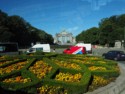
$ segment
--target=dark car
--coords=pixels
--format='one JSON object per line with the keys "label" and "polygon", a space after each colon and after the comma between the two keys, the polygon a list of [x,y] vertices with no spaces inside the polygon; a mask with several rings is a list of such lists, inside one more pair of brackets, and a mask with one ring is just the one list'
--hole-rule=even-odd
{"label": "dark car", "polygon": [[116,60],[125,60],[125,53],[122,51],[118,51],[114,50],[112,51],[108,51],[108,52],[103,54],[102,56],[106,59],[110,59],[118,61]]}

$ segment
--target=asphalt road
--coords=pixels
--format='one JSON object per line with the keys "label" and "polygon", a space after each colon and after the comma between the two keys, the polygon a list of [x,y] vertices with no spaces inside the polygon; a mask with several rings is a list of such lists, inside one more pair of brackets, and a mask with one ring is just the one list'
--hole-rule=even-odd
{"label": "asphalt road", "polygon": [[[125,51],[123,48],[118,48],[111,47],[107,48],[92,48],[92,54],[96,56],[102,56],[102,54],[107,52],[111,50],[116,50]],[[63,53],[63,50],[67,48],[57,48],[59,49],[55,49],[55,52],[61,54],[59,53]],[[52,52],[52,49],[51,50]]]}
{"label": "asphalt road", "polygon": [[[123,67],[125,71],[125,61],[119,61],[118,64],[119,62],[122,66],[122,69]],[[125,94],[125,89],[121,92],[119,93],[121,94]]]}

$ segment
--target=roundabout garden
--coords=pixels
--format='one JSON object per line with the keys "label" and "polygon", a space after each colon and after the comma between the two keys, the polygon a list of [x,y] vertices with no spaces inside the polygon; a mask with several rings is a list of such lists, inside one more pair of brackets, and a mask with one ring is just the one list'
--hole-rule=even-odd
{"label": "roundabout garden", "polygon": [[105,86],[116,79],[120,74],[120,71],[116,61],[106,60],[100,57],[91,56],[85,55],[68,55],[62,54],[48,53],[40,54],[36,53],[38,54],[21,55],[17,56],[1,56],[0,59],[0,86],[2,94],[7,94],[5,93],[9,92],[9,94],[56,94],[82,94],[87,92],[90,91],[90,92],[98,88]]}

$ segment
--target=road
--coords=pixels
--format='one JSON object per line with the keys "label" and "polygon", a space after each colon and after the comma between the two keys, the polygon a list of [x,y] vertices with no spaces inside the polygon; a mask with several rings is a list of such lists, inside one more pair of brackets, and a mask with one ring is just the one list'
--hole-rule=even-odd
{"label": "road", "polygon": [[[121,64],[122,67],[125,71],[125,61],[120,61],[117,63]],[[125,94],[125,87],[124,90],[123,90],[118,94]]]}
{"label": "road", "polygon": [[[111,47],[109,48],[92,48],[92,54],[96,56],[102,56],[102,54],[107,52],[111,50],[116,50],[125,51],[125,50],[121,48],[117,48]],[[58,48],[54,50],[56,51],[54,52],[59,53],[63,53],[63,50],[67,48]],[[52,48],[51,51],[53,50]]]}

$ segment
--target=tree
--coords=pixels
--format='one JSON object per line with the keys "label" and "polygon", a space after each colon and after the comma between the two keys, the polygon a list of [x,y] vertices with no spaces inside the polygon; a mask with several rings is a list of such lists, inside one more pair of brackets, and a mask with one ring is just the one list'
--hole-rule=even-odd
{"label": "tree", "polygon": [[37,29],[34,27],[32,27],[31,34],[32,40],[34,43],[38,42],[43,43],[47,43],[52,44],[53,43],[53,39],[52,35],[46,33],[45,31]]}
{"label": "tree", "polygon": [[89,29],[85,31],[84,31],[80,34],[77,36],[76,37],[77,42],[78,41],[82,41],[86,43],[98,44],[98,43],[99,29],[97,27],[93,27]]}
{"label": "tree", "polygon": [[0,27],[0,42],[11,42],[13,37],[13,35],[10,31],[9,33],[9,29],[5,27],[1,26]]}
{"label": "tree", "polygon": [[18,46],[27,46],[31,44],[32,43],[40,42],[43,43],[53,43],[53,39],[52,35],[49,34],[42,30],[38,29],[34,27],[29,23],[27,22],[21,17],[17,15],[9,16],[5,13],[0,10],[0,42],[16,42],[20,45]]}
{"label": "tree", "polygon": [[12,39],[13,35],[10,31],[9,33],[9,28],[7,27],[8,19],[8,15],[0,10],[0,42],[10,42]]}
{"label": "tree", "polygon": [[118,18],[117,22],[117,25],[120,27],[124,28],[125,26],[125,14],[121,14],[123,15],[118,16],[117,20]]}
{"label": "tree", "polygon": [[6,25],[8,21],[8,15],[0,10],[0,26],[6,26]]}
{"label": "tree", "polygon": [[76,40],[77,42],[86,40],[84,39],[85,33],[85,31],[82,31],[81,33],[76,36]]}

